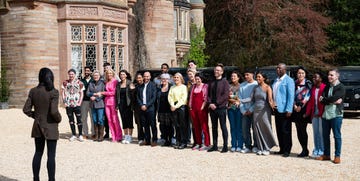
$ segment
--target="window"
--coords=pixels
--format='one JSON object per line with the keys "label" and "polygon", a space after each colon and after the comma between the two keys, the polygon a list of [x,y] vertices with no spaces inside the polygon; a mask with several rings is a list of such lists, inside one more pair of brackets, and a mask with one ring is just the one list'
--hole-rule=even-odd
{"label": "window", "polygon": [[[84,24],[82,25],[71,25],[71,67],[75,69],[79,73],[78,76],[82,75],[82,67],[87,66],[91,66],[93,70],[98,69],[99,64],[98,60],[102,53],[103,62],[109,62],[114,70],[117,71],[123,68],[124,60],[124,50],[123,29],[118,27],[110,26],[104,26],[99,30],[100,27],[98,25]],[[103,44],[101,53],[99,48],[99,44]],[[98,35],[98,31],[103,32]]]}
{"label": "window", "polygon": [[123,41],[124,43],[123,36],[123,29],[118,27],[104,26],[103,29],[103,61],[105,62],[109,62],[114,70],[118,71],[119,70],[123,69],[124,61],[123,50],[124,46]]}

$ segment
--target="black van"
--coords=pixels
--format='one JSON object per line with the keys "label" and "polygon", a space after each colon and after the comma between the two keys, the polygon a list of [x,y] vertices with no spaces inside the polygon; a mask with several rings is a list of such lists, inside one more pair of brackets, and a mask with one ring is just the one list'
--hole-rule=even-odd
{"label": "black van", "polygon": [[[200,68],[196,70],[203,75],[208,81],[210,81],[214,79],[214,67],[203,67],[205,68]],[[223,74],[230,83],[231,79],[231,75],[233,71],[236,71],[240,73],[241,74],[240,68],[236,66],[224,66],[224,74]]]}
{"label": "black van", "polygon": [[355,111],[360,110],[360,66],[342,66],[344,67],[339,67],[338,69],[340,73],[340,82],[341,82],[345,85],[346,91],[345,100],[343,101],[344,109],[344,110],[348,110]]}
{"label": "black van", "polygon": [[[267,76],[270,82],[270,85],[272,85],[274,81],[277,77],[276,68],[278,67],[275,65],[271,66],[266,66],[257,68],[257,72],[261,71],[262,72]],[[296,72],[299,66],[297,65],[287,65],[287,75],[288,75],[295,80],[296,78]],[[309,76],[311,75],[307,75],[307,77]]]}

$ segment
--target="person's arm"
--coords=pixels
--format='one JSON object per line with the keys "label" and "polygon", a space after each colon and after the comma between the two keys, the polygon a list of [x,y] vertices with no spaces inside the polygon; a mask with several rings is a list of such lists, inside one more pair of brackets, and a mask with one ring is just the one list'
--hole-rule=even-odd
{"label": "person's arm", "polygon": [[79,91],[80,95],[80,100],[79,98],[77,106],[81,106],[82,100],[83,102],[84,92],[85,88],[83,83],[80,81],[79,80],[80,88],[80,93]]}
{"label": "person's arm", "polygon": [[115,106],[116,110],[118,110],[121,99],[120,101],[120,95],[121,83],[120,82],[116,85],[115,94]]}
{"label": "person's arm", "polygon": [[[328,96],[328,97],[323,96],[323,98],[321,102],[325,104],[332,104],[339,100],[340,99],[342,99],[345,94],[345,89],[343,85],[344,84],[339,84],[339,85],[334,87],[333,94],[332,96]],[[326,89],[327,91],[330,89]],[[325,92],[324,90],[323,95]]]}
{"label": "person's arm", "polygon": [[34,111],[32,109],[33,106],[32,101],[32,90],[30,90],[28,97],[24,105],[23,109],[23,113],[29,117],[34,118]]}
{"label": "person's arm", "polygon": [[170,107],[175,107],[174,92],[174,90],[175,86],[172,86],[169,91],[168,96],[168,101],[170,105]]}
{"label": "person's arm", "polygon": [[50,100],[51,98],[50,103],[50,112],[51,116],[55,121],[56,123],[60,123],[61,121],[61,114],[59,113],[58,106],[59,94],[58,90],[55,89],[53,94],[51,95]]}
{"label": "person's arm", "polygon": [[287,96],[286,97],[287,101],[285,109],[285,113],[286,112],[291,114],[293,111],[293,107],[295,96],[295,85],[293,80],[289,77],[288,77],[286,81],[287,81],[286,92]]}
{"label": "person's arm", "polygon": [[108,86],[107,90],[101,93],[102,95],[109,96],[115,96],[116,92],[117,81],[115,79],[113,82],[109,82],[107,83],[111,85],[109,86]]}
{"label": "person's arm", "polygon": [[228,103],[228,98],[230,87],[226,79],[223,79],[223,83],[219,85],[222,85],[223,89],[222,93],[223,91],[223,93],[219,95],[218,100],[219,100],[218,103],[217,108],[220,105],[226,105],[227,101]]}
{"label": "person's arm", "polygon": [[156,91],[156,87],[155,83],[149,83],[147,87],[147,90],[149,87],[150,91],[150,97],[149,101],[146,102],[146,107],[150,107],[150,106],[155,104],[156,100],[156,94],[157,96]]}
{"label": "person's arm", "polygon": [[272,88],[271,90],[270,86],[267,86],[267,91],[268,101],[271,108],[274,109],[275,106],[274,103],[272,96],[273,96],[272,92]]}
{"label": "person's arm", "polygon": [[204,84],[203,87],[202,92],[203,90],[203,103],[201,109],[202,110],[207,106],[207,102],[208,92],[208,84]]}
{"label": "person's arm", "polygon": [[178,101],[176,105],[175,106],[176,109],[182,107],[180,106],[186,105],[188,93],[187,88],[186,86],[180,86],[177,90],[176,94],[177,96],[177,101]]}

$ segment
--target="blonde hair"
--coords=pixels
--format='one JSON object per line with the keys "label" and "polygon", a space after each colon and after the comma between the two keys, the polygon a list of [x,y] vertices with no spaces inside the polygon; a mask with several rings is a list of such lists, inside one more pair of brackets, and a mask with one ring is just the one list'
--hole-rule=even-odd
{"label": "blonde hair", "polygon": [[189,68],[187,71],[187,73],[192,72],[195,76],[196,72],[197,74],[196,69],[193,69]]}
{"label": "blonde hair", "polygon": [[108,75],[108,73],[112,73],[113,77],[115,77],[115,72],[111,69],[107,69],[109,70],[106,70],[105,74],[105,78],[106,82],[110,81]]}
{"label": "blonde hair", "polygon": [[182,84],[186,83],[185,82],[183,77],[181,73],[178,72],[174,74],[174,76],[178,76],[180,79]]}

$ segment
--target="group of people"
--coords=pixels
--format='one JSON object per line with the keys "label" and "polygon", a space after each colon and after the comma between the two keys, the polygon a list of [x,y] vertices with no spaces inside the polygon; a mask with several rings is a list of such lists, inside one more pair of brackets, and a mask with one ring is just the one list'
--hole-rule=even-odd
{"label": "group of people", "polygon": [[[133,83],[130,74],[125,70],[121,70],[118,75],[112,70],[110,64],[105,63],[103,76],[98,70],[91,71],[91,67],[84,67],[84,77],[80,79],[76,78],[76,71],[72,69],[68,70],[68,79],[63,82],[61,88],[62,101],[65,106],[72,134],[69,141],[89,139],[96,141],[102,141],[111,136],[111,142],[133,143],[133,119],[137,125],[137,138],[140,146],[151,145],[171,146],[180,150],[188,147],[192,136],[193,142],[191,149],[210,152],[219,151],[218,136],[218,124],[222,130],[223,145],[220,152],[224,153],[229,151],[245,153],[254,152],[259,155],[269,155],[272,147],[277,146],[271,123],[271,115],[275,114],[275,124],[278,142],[280,150],[274,153],[288,157],[292,148],[291,130],[292,122],[295,122],[298,138],[303,150],[297,157],[309,156],[307,128],[307,123],[312,123],[314,135],[314,149],[311,156],[318,160],[330,160],[330,131],[333,131],[335,142],[335,154],[334,163],[340,163],[341,145],[341,128],[343,113],[343,108],[342,104],[345,93],[344,85],[339,82],[339,72],[335,69],[328,71],[328,84],[326,85],[320,72],[313,74],[313,81],[306,79],[306,70],[300,66],[297,71],[297,77],[295,81],[286,74],[286,65],[282,63],[277,66],[276,71],[278,77],[271,86],[264,73],[246,69],[243,75],[236,71],[232,72],[230,82],[223,76],[224,68],[222,64],[217,64],[214,69],[214,80],[209,81],[196,71],[196,65],[195,61],[189,61],[187,73],[185,77],[180,73],[168,74],[169,66],[165,63],[161,65],[162,74],[152,80],[150,72],[146,71],[142,74],[137,74]],[[24,113],[35,119],[32,134],[35,139],[36,150],[33,161],[33,167],[34,179],[38,177],[45,141],[47,141],[49,158],[48,162],[49,180],[55,173],[55,159],[56,141],[59,137],[57,126],[62,119],[57,107],[59,97],[59,93],[53,86],[53,75],[50,69],[42,68],[39,74],[39,84],[29,92],[29,96],[24,106]],[[230,124],[231,144],[228,148],[228,130],[226,124],[227,116]],[[212,145],[210,141],[208,114],[211,120]],[[87,121],[88,112],[92,121],[88,126]],[[156,117],[159,123],[160,135],[159,140]],[[122,125],[118,116],[118,110],[121,118]],[[78,129],[78,138],[76,132],[76,125]]]}

